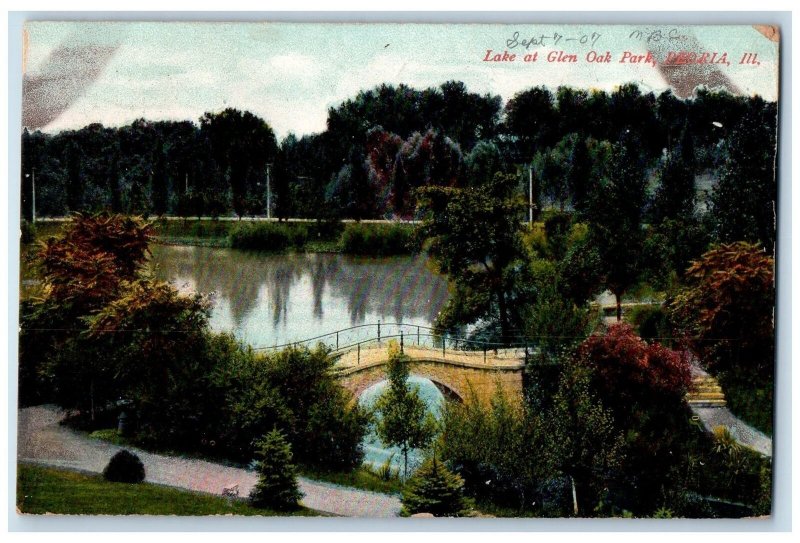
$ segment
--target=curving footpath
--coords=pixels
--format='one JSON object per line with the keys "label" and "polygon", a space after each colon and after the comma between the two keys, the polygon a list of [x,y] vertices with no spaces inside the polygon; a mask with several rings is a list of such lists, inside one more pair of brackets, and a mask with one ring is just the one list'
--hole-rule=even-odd
{"label": "curving footpath", "polygon": [[726,407],[698,407],[692,406],[691,409],[700,419],[707,431],[712,432],[715,427],[722,426],[726,427],[737,442],[744,446],[754,450],[763,455],[772,458],[772,441],[768,436],[749,425],[737,417]]}
{"label": "curving footpath", "polygon": [[[735,440],[742,445],[756,451],[765,456],[772,458],[772,439],[762,432],[749,425],[737,417],[725,406],[701,406],[689,404],[692,410],[709,432],[713,432],[714,428],[720,426],[726,427]],[[692,365],[692,377],[708,377],[708,373],[704,370],[694,361]]]}
{"label": "curving footpath", "polygon": [[[17,455],[18,461],[40,464],[53,467],[101,473],[111,457],[123,447],[93,439],[59,424],[65,413],[54,406],[37,406],[18,410],[18,438]],[[257,480],[255,472],[196,459],[173,457],[151,453],[130,447],[125,447],[138,455],[145,467],[147,482],[212,494],[220,495],[224,487],[231,487],[238,484],[241,496],[247,496]],[[393,496],[309,480],[302,477],[298,479],[300,490],[305,494],[301,504],[311,509],[331,515],[353,517],[396,517],[401,509],[400,499]]]}

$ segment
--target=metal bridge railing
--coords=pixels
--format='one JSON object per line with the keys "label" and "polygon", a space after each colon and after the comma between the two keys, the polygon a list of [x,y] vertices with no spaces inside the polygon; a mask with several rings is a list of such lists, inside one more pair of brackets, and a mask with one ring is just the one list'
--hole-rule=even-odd
{"label": "metal bridge railing", "polygon": [[423,347],[434,350],[440,350],[444,359],[448,352],[457,353],[462,356],[474,356],[476,360],[500,357],[527,361],[529,357],[538,351],[537,341],[523,335],[514,335],[508,343],[477,340],[441,332],[432,327],[421,325],[402,323],[377,323],[358,325],[297,341],[279,345],[254,347],[254,350],[267,351],[275,351],[291,347],[305,347],[312,348],[322,344],[335,354],[342,355],[355,350],[358,363],[361,359],[361,350],[368,345],[396,339],[400,345],[401,351],[407,346]]}

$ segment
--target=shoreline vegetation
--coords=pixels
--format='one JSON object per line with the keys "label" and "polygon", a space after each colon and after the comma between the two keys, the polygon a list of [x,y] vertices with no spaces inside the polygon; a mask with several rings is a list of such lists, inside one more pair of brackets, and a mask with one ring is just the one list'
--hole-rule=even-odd
{"label": "shoreline vegetation", "polygon": [[[422,248],[416,234],[416,225],[410,222],[374,221],[353,222],[349,221],[275,221],[259,219],[241,220],[162,218],[151,220],[154,231],[154,243],[164,245],[215,247],[274,253],[295,252],[320,253],[337,253],[376,257],[419,254]],[[26,244],[58,234],[69,218],[40,220],[36,225],[24,220],[21,226],[21,241]]]}

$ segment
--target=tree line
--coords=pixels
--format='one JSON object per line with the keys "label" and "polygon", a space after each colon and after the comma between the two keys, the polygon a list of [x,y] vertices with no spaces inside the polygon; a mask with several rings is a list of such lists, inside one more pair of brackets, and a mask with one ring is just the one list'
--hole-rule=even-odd
{"label": "tree line", "polygon": [[[581,211],[609,164],[610,146],[625,141],[636,142],[628,162],[646,172],[642,185],[634,188],[647,197],[639,205],[656,219],[673,218],[694,204],[712,210],[727,241],[743,238],[742,231],[771,246],[772,204],[775,195],[774,164],[777,104],[700,88],[692,99],[679,99],[668,90],[660,94],[644,93],[635,84],[624,84],[612,92],[561,87],[554,91],[540,85],[518,93],[506,103],[497,95],[471,93],[462,82],[452,81],[420,91],[406,85],[380,85],[329,109],[326,131],[299,137],[291,133],[279,143],[268,122],[249,112],[234,109],[205,113],[198,122],[138,120],[116,129],[97,124],[53,134],[22,132],[22,216],[32,219],[34,177],[37,216],[63,216],[72,212],[107,210],[142,215],[209,216],[266,214],[268,181],[273,216],[324,219],[406,218],[416,216],[417,188],[428,186],[460,187],[473,186],[497,172],[518,176],[518,192],[527,195],[526,171],[532,170],[537,211],[549,206]],[[707,186],[715,199],[694,201],[696,182],[704,174],[717,181]],[[743,189],[755,197],[741,197]]]}

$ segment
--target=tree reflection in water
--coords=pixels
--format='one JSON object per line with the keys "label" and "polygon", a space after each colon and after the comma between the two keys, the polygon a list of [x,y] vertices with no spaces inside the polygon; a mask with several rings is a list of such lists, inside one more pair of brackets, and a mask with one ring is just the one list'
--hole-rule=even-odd
{"label": "tree reflection in water", "polygon": [[178,288],[206,293],[215,293],[211,320],[213,328],[233,332],[241,339],[255,346],[267,346],[295,341],[360,324],[378,322],[399,322],[430,326],[448,298],[446,279],[432,271],[425,256],[381,258],[368,258],[334,254],[268,254],[217,248],[193,247],[155,246],[151,263],[158,278],[173,282]]}

